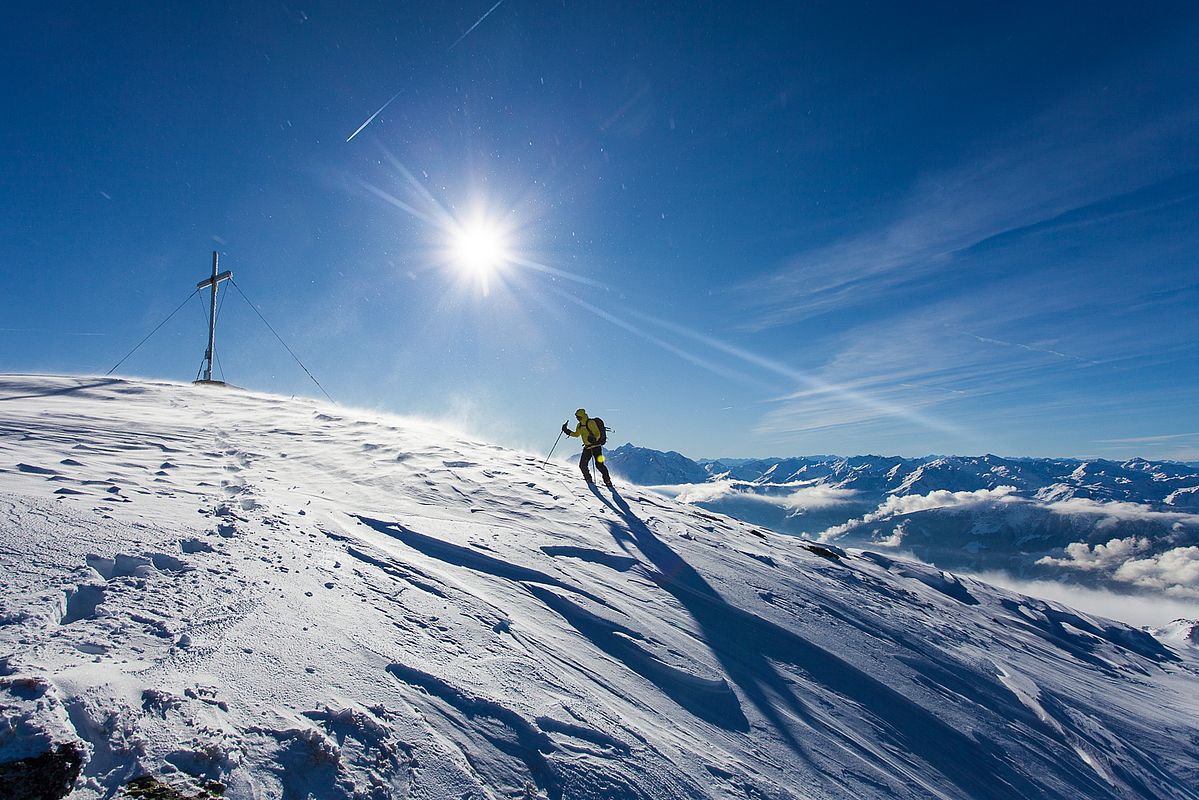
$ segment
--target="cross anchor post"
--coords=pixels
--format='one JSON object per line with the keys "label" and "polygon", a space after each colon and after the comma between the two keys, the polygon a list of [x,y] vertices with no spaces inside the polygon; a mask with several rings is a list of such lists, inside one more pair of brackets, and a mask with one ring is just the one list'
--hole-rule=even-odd
{"label": "cross anchor post", "polygon": [[232,272],[228,271],[218,274],[218,252],[213,250],[212,259],[212,273],[211,277],[197,284],[197,290],[211,287],[210,304],[210,313],[209,317],[210,323],[208,345],[205,355],[205,374],[202,383],[213,383],[212,372],[215,348],[216,299],[218,284],[223,281],[232,279]]}

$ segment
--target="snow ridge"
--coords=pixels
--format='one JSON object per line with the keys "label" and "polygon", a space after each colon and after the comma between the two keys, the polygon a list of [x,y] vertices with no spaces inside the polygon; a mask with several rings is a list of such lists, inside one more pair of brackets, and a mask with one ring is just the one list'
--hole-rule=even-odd
{"label": "snow ridge", "polygon": [[3,375],[0,393],[0,784],[20,766],[73,744],[81,755],[72,798],[105,799],[146,774],[193,795],[218,784],[227,798],[745,798],[1199,798],[1199,653],[1181,624],[1158,639],[1143,631],[888,556],[781,536],[638,489],[586,490],[573,470],[420,423],[292,399],[163,382]]}

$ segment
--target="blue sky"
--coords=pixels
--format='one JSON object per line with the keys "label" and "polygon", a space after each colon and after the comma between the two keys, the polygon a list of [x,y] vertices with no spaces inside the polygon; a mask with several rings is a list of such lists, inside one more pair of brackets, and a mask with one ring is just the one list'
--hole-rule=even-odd
{"label": "blue sky", "polygon": [[[974,453],[1199,459],[1199,107],[1199,10],[1188,3],[757,3],[485,2],[333,4],[280,1],[253,4],[25,4],[11,11],[0,41],[0,85],[6,121],[0,129],[0,236],[7,315],[0,327],[0,371],[104,373],[207,276],[212,251],[338,402],[452,420],[495,440],[544,451],[575,407],[584,405],[617,429],[613,439],[700,457],[830,453]],[[235,292],[229,292],[217,335],[221,370],[230,383],[282,393],[320,394]],[[194,378],[206,343],[203,305],[193,298],[120,372],[176,379]],[[506,261],[482,281],[448,255],[454,232],[481,221],[507,231]]]}

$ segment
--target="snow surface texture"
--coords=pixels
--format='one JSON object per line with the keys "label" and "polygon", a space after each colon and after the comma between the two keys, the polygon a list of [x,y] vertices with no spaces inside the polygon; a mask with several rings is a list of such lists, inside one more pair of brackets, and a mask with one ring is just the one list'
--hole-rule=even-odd
{"label": "snow surface texture", "polygon": [[907,562],[770,533],[637,489],[589,492],[572,469],[416,423],[306,401],[159,381],[0,376],[0,765],[78,742],[86,758],[72,798],[112,797],[133,778],[150,774],[188,793],[218,780],[228,798],[607,798],[1199,798],[1199,653],[1181,624],[1159,639],[1139,630]]}

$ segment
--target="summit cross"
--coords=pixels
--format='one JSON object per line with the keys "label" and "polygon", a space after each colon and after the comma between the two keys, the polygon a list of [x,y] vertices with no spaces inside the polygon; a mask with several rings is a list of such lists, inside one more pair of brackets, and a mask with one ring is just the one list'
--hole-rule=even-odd
{"label": "summit cross", "polygon": [[232,279],[232,272],[228,271],[218,274],[218,251],[212,251],[212,273],[211,277],[197,284],[197,291],[211,286],[209,322],[210,320],[208,345],[205,355],[205,372],[203,382],[212,383],[212,370],[215,353],[215,339],[216,299],[218,284],[223,281]]}

